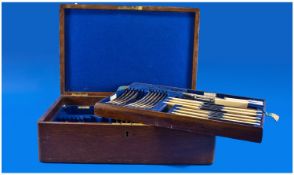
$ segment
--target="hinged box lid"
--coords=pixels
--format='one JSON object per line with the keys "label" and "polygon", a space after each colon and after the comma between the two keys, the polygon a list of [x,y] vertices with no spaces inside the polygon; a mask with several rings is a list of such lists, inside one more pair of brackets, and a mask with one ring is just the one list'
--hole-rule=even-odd
{"label": "hinged box lid", "polygon": [[142,82],[154,84],[160,84],[185,88],[191,88],[195,89],[196,85],[198,46],[199,10],[192,8],[164,7],[130,6],[88,5],[61,5],[60,12],[60,54],[61,76],[61,95],[85,96],[90,95],[105,95],[105,92],[114,92],[118,86],[135,82]]}

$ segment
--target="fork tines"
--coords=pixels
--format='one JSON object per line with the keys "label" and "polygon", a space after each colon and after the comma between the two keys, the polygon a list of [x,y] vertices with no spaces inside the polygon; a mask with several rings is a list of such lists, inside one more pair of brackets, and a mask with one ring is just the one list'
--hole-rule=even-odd
{"label": "fork tines", "polygon": [[123,105],[133,100],[138,97],[139,93],[139,91],[135,90],[127,90],[117,98],[113,100],[107,102],[107,103],[119,105]]}
{"label": "fork tines", "polygon": [[152,91],[148,92],[145,96],[137,101],[134,102],[127,105],[125,106],[129,107],[144,108],[145,108],[149,109],[154,107],[156,104],[162,100],[167,96],[166,93],[157,91]]}

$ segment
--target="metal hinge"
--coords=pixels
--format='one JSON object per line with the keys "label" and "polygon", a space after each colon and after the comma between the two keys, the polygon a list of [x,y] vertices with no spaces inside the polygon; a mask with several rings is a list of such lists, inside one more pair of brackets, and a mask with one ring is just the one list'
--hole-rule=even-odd
{"label": "metal hinge", "polygon": [[118,9],[121,10],[143,10],[143,6],[119,6]]}
{"label": "metal hinge", "polygon": [[69,95],[74,96],[88,96],[88,94],[86,93],[72,93]]}

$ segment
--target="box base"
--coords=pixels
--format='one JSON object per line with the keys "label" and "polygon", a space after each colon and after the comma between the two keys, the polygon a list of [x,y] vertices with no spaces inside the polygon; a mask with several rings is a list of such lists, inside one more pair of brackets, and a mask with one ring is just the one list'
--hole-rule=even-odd
{"label": "box base", "polygon": [[45,115],[40,120],[38,124],[39,136],[39,157],[42,162],[82,163],[106,163],[129,164],[211,164],[214,158],[215,136],[200,135],[187,132],[154,127],[135,123],[94,123],[54,122],[52,119],[57,110],[64,104],[75,104],[82,105],[94,103],[100,99],[97,97],[61,97]]}

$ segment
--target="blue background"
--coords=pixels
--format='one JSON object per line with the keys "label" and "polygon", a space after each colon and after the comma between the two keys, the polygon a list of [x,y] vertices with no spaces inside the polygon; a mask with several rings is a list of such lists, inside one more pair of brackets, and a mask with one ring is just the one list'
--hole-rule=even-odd
{"label": "blue background", "polygon": [[197,89],[201,90],[264,98],[267,102],[267,110],[275,112],[281,116],[281,120],[277,124],[271,118],[266,118],[263,141],[261,144],[218,137],[215,152],[215,161],[213,165],[206,166],[120,165],[72,164],[47,164],[38,162],[37,122],[39,118],[59,96],[59,3],[2,3],[2,45],[2,106],[2,149],[3,172],[156,172],[292,172],[292,3],[172,3],[147,3],[143,5],[182,6],[199,7],[201,11],[199,66],[198,65]]}

